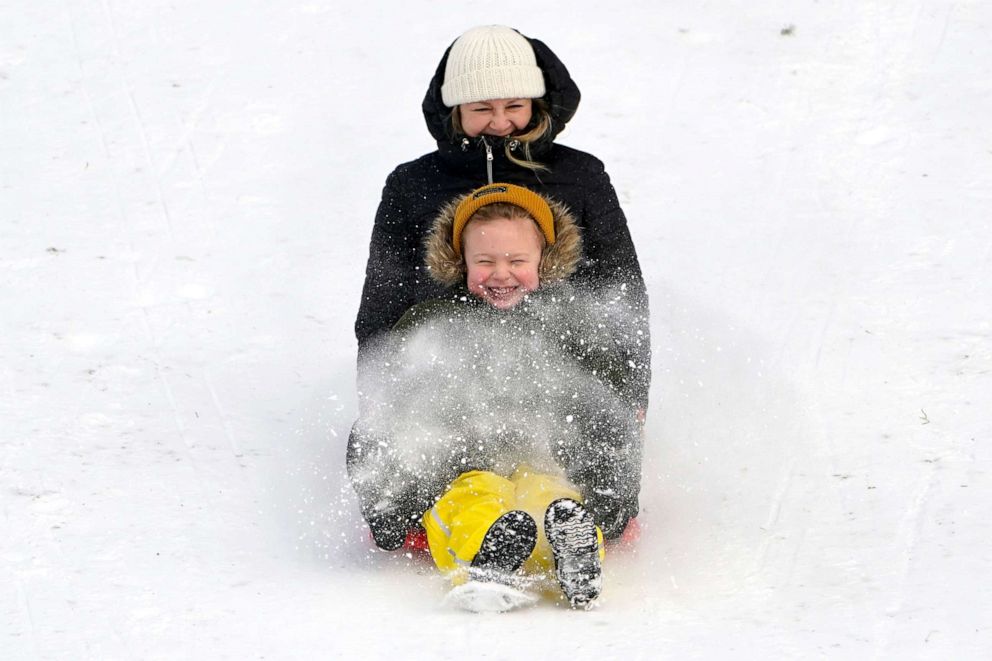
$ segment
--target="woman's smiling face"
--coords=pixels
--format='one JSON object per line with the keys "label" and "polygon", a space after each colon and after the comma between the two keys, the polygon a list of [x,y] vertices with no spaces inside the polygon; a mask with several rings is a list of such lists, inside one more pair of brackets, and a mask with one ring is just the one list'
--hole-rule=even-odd
{"label": "woman's smiling face", "polygon": [[533,104],[531,99],[499,99],[458,105],[459,116],[462,129],[468,137],[476,137],[482,135],[505,137],[522,132],[530,122],[533,110]]}

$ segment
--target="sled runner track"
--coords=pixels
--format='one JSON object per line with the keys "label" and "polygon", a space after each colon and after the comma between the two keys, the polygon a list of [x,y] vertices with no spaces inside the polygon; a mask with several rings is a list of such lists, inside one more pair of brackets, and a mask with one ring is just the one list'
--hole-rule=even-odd
{"label": "sled runner track", "polygon": [[[183,441],[187,456],[195,470],[196,464],[190,452],[191,445],[187,438],[177,407],[172,389],[161,370],[161,357],[154,348],[157,343],[148,312],[144,306],[140,306],[142,323],[153,353],[150,360],[167,399],[180,437]],[[109,162],[112,158],[105,129],[94,106],[82,64],[75,21],[71,7],[66,7],[73,44],[75,58],[80,72],[81,86],[86,99],[89,113],[98,131],[103,151]],[[129,249],[133,255],[137,254],[131,231],[131,219],[121,195],[118,177],[114,174],[111,175],[119,219],[122,225],[122,235],[126,240]],[[146,133],[131,90],[126,81],[120,81],[127,93],[133,116],[137,124],[147,158],[151,164],[151,156]],[[105,0],[102,4],[106,20],[113,35],[113,52],[117,60],[121,59],[118,44],[118,34],[109,5]],[[162,194],[160,180],[156,177],[160,201],[165,217],[169,238],[172,239],[171,219]],[[137,261],[132,263],[131,273],[133,286],[135,291],[139,289],[143,281]]]}
{"label": "sled runner track", "polygon": [[[982,261],[982,270],[986,272],[992,270],[992,243],[991,239],[986,246]],[[980,287],[984,288],[989,281],[989,278],[992,277],[992,273],[985,273],[983,278],[976,278],[975,282],[971,285],[970,291],[973,293],[977,293],[977,291]]]}
{"label": "sled runner track", "polygon": [[239,446],[235,437],[230,427],[228,418],[221,405],[215,389],[207,371],[204,369],[202,378],[203,382],[211,397],[211,401],[220,421],[232,453],[237,458],[243,457],[243,452]]}
{"label": "sled runner track", "polygon": [[203,94],[197,106],[190,116],[188,120],[184,122],[181,117],[177,117],[177,124],[182,125],[182,132],[174,141],[175,148],[166,156],[158,174],[166,174],[173,168],[181,153],[184,145],[188,149],[196,180],[201,192],[205,194],[204,179],[204,173],[200,163],[198,154],[192,140],[192,135],[199,125],[199,121],[202,114],[210,105],[210,99],[213,95],[216,84],[212,79]]}
{"label": "sled runner track", "polygon": [[[172,216],[161,183],[161,175],[172,168],[182,150],[179,146],[169,154],[160,168],[156,168],[142,117],[132,90],[125,79],[122,83],[129,99],[129,104],[140,134],[145,155],[155,177],[159,206],[166,224],[170,240],[174,240]],[[197,152],[192,141],[191,136],[199,124],[199,119],[205,109],[209,107],[209,100],[215,90],[215,83],[211,81],[188,122],[177,119],[177,123],[183,125],[183,131],[175,141],[176,145],[185,145],[189,152],[200,190],[204,193],[203,180],[203,173]],[[74,46],[83,84],[91,114],[98,127],[105,154],[109,157],[109,150],[105,133],[93,109],[93,103],[85,83],[75,27],[71,25]],[[106,0],[102,4],[106,20],[113,35],[113,52],[120,60],[120,52],[118,47],[119,35],[111,10]],[[67,7],[68,12],[72,23],[71,10]]]}
{"label": "sled runner track", "polygon": [[[781,514],[782,506],[789,493],[794,480],[796,462],[794,457],[790,457],[781,477],[765,522],[762,528],[765,533],[754,567],[751,574],[757,576],[763,573],[768,557],[770,547],[775,537],[774,532]],[[798,551],[798,546],[793,555],[792,565],[789,570],[790,575],[795,563]]]}
{"label": "sled runner track", "polygon": [[[202,485],[203,477],[192,452],[193,444],[189,439],[182,421],[173,390],[162,370],[163,361],[160,353],[157,349],[158,343],[147,308],[139,303],[141,319],[150,352],[148,359],[165,396],[186,456],[199,478],[198,483]],[[80,71],[81,86],[87,101],[90,116],[97,128],[104,154],[110,163],[112,157],[106,132],[94,105],[85,73],[82,64],[75,21],[71,8],[67,6],[66,10],[68,15],[77,65]],[[121,232],[132,255],[138,254],[132,235],[132,218],[122,197],[119,178],[115,172],[111,176],[119,220],[122,226]],[[154,167],[146,130],[131,87],[125,79],[118,82],[127,95],[132,117],[137,127],[148,166]],[[112,34],[112,53],[118,62],[122,59],[119,46],[119,35],[110,6],[103,0],[102,5],[105,20]],[[160,210],[163,216],[169,241],[174,241],[172,221],[157,172],[154,172]],[[133,261],[130,269],[134,292],[139,291],[145,279],[142,275],[137,261]],[[157,254],[151,261],[150,270],[154,270],[158,259]]]}
{"label": "sled runner track", "polygon": [[[75,57],[80,76],[80,87],[85,97],[90,118],[97,129],[104,155],[111,168],[110,179],[114,193],[114,199],[120,221],[122,225],[121,234],[125,239],[129,250],[132,255],[136,255],[137,251],[130,232],[130,218],[123,199],[118,178],[113,171],[112,156],[106,130],[95,107],[86,74],[83,68],[75,21],[71,8],[66,4],[66,11],[68,16]],[[136,286],[141,281],[137,263],[132,260],[132,278]],[[152,259],[157,261],[157,256]]]}
{"label": "sled runner track", "polygon": [[[123,75],[121,83],[127,95],[132,116],[136,124],[147,163],[154,178],[159,207],[166,227],[168,238],[171,243],[175,241],[172,218],[162,187],[161,178],[155,164],[143,119],[134,95],[133,87]],[[112,35],[112,52],[118,61],[122,60],[119,44],[120,40],[113,14],[107,0],[103,0],[102,5],[106,19]]]}
{"label": "sled runner track", "polygon": [[168,402],[169,407],[176,430],[186,450],[186,454],[192,465],[196,470],[196,463],[192,454],[193,444],[188,438],[185,427],[180,416],[173,389],[161,369],[161,356],[156,347],[157,339],[151,325],[151,321],[146,309],[142,307],[142,320],[152,353],[150,360],[155,371],[156,377]]}
{"label": "sled runner track", "polygon": [[942,48],[947,36],[948,27],[951,21],[952,16],[955,10],[955,5],[951,4],[946,10],[939,38],[936,46],[934,49],[931,61],[935,60],[937,56]]}
{"label": "sled runner track", "polygon": [[[823,322],[820,326],[816,352],[814,362],[814,369],[820,368],[821,357],[824,345],[827,340],[827,332],[834,319],[836,313],[838,296],[836,294],[831,297],[828,310]],[[843,362],[843,371],[841,379],[841,384],[845,384],[847,371],[847,356]],[[850,349],[850,344],[848,344],[848,352]]]}
{"label": "sled runner track", "polygon": [[[65,2],[65,9],[68,19],[75,59],[80,76],[80,87],[85,97],[89,114],[97,129],[105,157],[110,161],[110,151],[105,130],[96,112],[83,67],[75,21],[71,7]],[[117,204],[120,210],[122,206],[121,198],[116,179],[114,177],[114,187]]]}
{"label": "sled runner track", "polygon": [[16,585],[19,607],[27,622],[28,626],[32,649],[36,658],[41,658],[42,656],[38,641],[38,636],[29,598],[24,588],[23,581],[18,578],[16,581]]}
{"label": "sled runner track", "polygon": [[930,464],[926,474],[919,481],[913,500],[908,505],[898,525],[899,547],[898,560],[899,564],[893,584],[894,589],[891,600],[882,616],[877,619],[875,640],[876,640],[875,658],[882,659],[891,658],[893,652],[888,649],[892,641],[893,630],[897,623],[896,617],[907,605],[908,579],[913,566],[913,559],[918,549],[921,529],[924,522],[925,512],[940,466],[936,463]]}

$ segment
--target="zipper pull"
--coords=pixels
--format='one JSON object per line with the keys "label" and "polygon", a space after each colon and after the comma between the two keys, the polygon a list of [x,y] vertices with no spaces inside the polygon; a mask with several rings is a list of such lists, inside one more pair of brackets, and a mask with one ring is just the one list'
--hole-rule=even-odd
{"label": "zipper pull", "polygon": [[487,172],[488,184],[494,184],[493,175],[493,163],[494,159],[491,146],[483,137],[482,141],[486,148]]}

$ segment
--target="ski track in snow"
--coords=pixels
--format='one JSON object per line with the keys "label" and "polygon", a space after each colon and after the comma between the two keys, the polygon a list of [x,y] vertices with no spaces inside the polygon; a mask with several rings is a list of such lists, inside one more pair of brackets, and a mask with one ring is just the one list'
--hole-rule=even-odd
{"label": "ski track in snow", "polygon": [[[901,552],[898,562],[897,580],[886,611],[886,615],[896,614],[908,605],[909,577],[913,562],[913,558],[917,550],[924,521],[925,509],[935,478],[935,468],[931,468],[912,492],[914,497],[904,513],[899,525],[899,544]],[[879,631],[876,635],[878,640],[876,654],[877,658],[885,658],[891,654],[889,648],[893,634],[893,620],[889,618],[879,619]]]}
{"label": "ski track in snow", "polygon": [[602,157],[625,207],[651,293],[655,357],[638,542],[609,552],[599,608],[576,614],[550,598],[522,611],[481,617],[443,607],[448,586],[424,556],[372,550],[341,464],[355,409],[353,324],[375,205],[389,169],[432,148],[419,113],[423,91],[446,43],[480,19],[478,12],[417,2],[380,7],[250,0],[235,8],[186,1],[133,4],[64,0],[57,6],[0,7],[0,281],[0,512],[0,651],[8,659],[433,657],[463,648],[486,658],[988,658],[992,653],[989,537],[987,401],[992,390],[992,268],[987,216],[992,194],[991,8],[980,3],[874,1],[802,6],[780,1],[739,7],[632,0],[615,13],[583,0],[561,11],[514,0],[486,10],[485,22],[505,22],[542,39],[560,54],[583,91],[582,106],[560,141]]}

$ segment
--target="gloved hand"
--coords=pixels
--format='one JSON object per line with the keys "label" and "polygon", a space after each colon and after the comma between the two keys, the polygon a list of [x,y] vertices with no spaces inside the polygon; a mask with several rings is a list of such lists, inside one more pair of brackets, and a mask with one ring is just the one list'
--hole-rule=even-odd
{"label": "gloved hand", "polygon": [[584,505],[593,515],[595,521],[606,539],[616,539],[622,535],[631,517],[637,514],[637,506],[620,497],[613,492],[604,490],[600,491],[592,489],[586,497]]}
{"label": "gloved hand", "polygon": [[374,541],[379,548],[386,551],[393,551],[402,547],[406,539],[409,530],[412,524],[409,517],[394,510],[374,511],[366,516]]}

